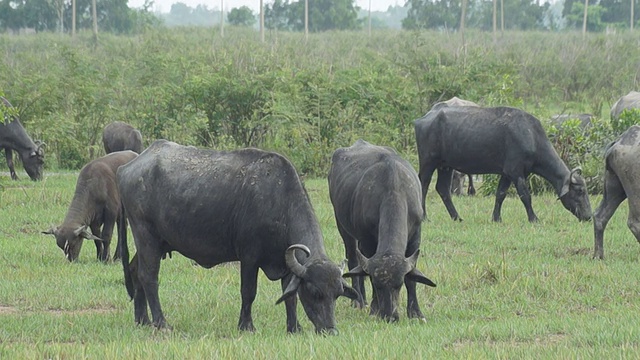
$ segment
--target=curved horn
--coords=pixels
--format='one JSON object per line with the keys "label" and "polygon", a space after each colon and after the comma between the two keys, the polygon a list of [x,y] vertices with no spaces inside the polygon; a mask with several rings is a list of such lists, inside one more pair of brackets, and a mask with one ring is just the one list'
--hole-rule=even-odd
{"label": "curved horn", "polygon": [[285,261],[287,266],[291,271],[295,275],[301,278],[303,278],[306,272],[306,267],[299,263],[299,262],[295,256],[295,250],[298,249],[304,251],[310,257],[310,249],[306,246],[302,244],[294,244],[287,249],[285,253]]}

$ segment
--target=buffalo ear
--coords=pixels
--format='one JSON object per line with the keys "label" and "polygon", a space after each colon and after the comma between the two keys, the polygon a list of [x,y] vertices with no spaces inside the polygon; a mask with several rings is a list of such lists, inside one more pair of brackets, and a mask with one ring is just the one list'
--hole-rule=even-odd
{"label": "buffalo ear", "polygon": [[433,281],[429,279],[423,274],[418,270],[414,268],[406,275],[410,280],[424,284],[432,287],[436,287],[436,285]]}
{"label": "buffalo ear", "polygon": [[58,229],[57,227],[51,227],[50,229],[46,231],[42,231],[42,234],[51,235],[55,235]]}
{"label": "buffalo ear", "polygon": [[104,240],[100,238],[91,233],[87,225],[83,225],[74,231],[74,235],[81,237],[85,239],[90,240],[102,241]]}
{"label": "buffalo ear", "polygon": [[353,300],[355,300],[359,302],[362,302],[360,293],[350,286],[343,279],[343,293],[342,295]]}
{"label": "buffalo ear", "polygon": [[289,283],[284,291],[282,296],[276,301],[276,305],[280,303],[290,297],[296,295],[299,286],[302,279],[294,275],[291,279]]}
{"label": "buffalo ear", "polygon": [[347,278],[359,276],[366,276],[368,275],[360,264],[353,269],[347,272],[342,275],[345,278]]}

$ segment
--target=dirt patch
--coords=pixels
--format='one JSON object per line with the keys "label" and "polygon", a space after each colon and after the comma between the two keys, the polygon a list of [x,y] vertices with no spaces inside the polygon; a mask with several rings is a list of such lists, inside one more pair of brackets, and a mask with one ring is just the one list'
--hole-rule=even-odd
{"label": "dirt patch", "polygon": [[15,307],[0,305],[0,315],[3,315],[17,313],[18,311]]}

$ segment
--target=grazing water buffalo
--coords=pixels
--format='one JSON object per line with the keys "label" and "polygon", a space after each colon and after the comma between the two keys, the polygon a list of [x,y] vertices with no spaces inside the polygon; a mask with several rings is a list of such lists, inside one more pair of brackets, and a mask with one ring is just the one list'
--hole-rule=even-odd
{"label": "grazing water buffalo", "polygon": [[594,235],[595,241],[594,258],[604,259],[603,243],[604,231],[608,222],[620,204],[628,197],[629,211],[627,225],[636,238],[640,243],[640,126],[633,125],[608,147],[605,153],[605,167],[604,194],[601,202],[594,213]]}
{"label": "grazing water buffalo", "polygon": [[[476,191],[473,183],[473,179],[471,174],[465,174],[459,171],[455,170],[452,173],[451,189],[451,193],[457,195],[462,195],[462,190],[464,183],[464,177],[466,176],[468,180],[467,194],[472,196],[476,194]],[[425,116],[429,116],[430,111],[437,113],[441,109],[447,107],[453,107],[466,106],[479,107],[479,105],[473,102],[466,100],[464,100],[454,96],[454,97],[448,100],[441,102],[435,104],[429,112]]]}
{"label": "grazing water buffalo", "polygon": [[[140,324],[150,324],[147,308],[147,303],[150,308],[154,326],[161,328],[169,328],[162,311],[158,295],[158,278],[161,259],[172,251],[177,251],[207,269],[224,262],[240,261],[242,303],[238,325],[240,330],[254,331],[251,310],[256,294],[258,270],[262,270],[270,280],[281,279],[283,294],[275,303],[285,302],[288,333],[302,330],[296,316],[297,293],[307,315],[318,332],[337,333],[334,311],[337,297],[343,296],[358,300],[358,293],[342,278],[341,269],[327,258],[320,227],[307,194],[292,164],[281,155],[256,149],[246,149],[230,152],[222,152],[183,146],[164,140],[157,140],[136,159],[118,170],[117,179],[125,214],[131,225],[137,252],[130,265],[124,226],[119,230],[123,251],[123,264],[128,294],[134,299],[135,321]],[[130,266],[137,267],[134,274]]]}
{"label": "grazing water buffalo", "polygon": [[330,197],[333,205],[338,229],[343,239],[350,270],[344,277],[352,277],[354,287],[362,296],[359,306],[364,307],[366,300],[364,282],[364,276],[370,276],[373,290],[370,312],[388,321],[397,321],[399,292],[404,283],[407,290],[407,313],[410,318],[424,318],[418,303],[416,293],[416,281],[431,286],[437,286],[416,269],[421,236],[421,225],[424,213],[421,204],[420,182],[414,168],[392,149],[373,145],[359,139],[352,147],[336,149],[333,155],[330,173],[328,177]]}
{"label": "grazing water buffalo", "polygon": [[130,150],[139,154],[143,151],[142,136],[139,130],[136,129],[132,126],[124,122],[116,121],[105,126],[103,133],[103,142],[106,154],[117,151]]}
{"label": "grazing water buffalo", "polygon": [[[62,224],[42,233],[54,235],[58,246],[62,249],[68,261],[75,261],[79,255],[84,239],[95,241],[98,260],[109,261],[109,250],[114,226],[119,215],[120,207],[120,198],[116,184],[116,171],[118,167],[136,158],[137,154],[131,151],[121,151],[112,153],[92,161],[83,167],[79,174],[73,199],[70,205],[66,216]],[[116,251],[115,258],[119,258],[119,251]]]}
{"label": "grazing water buffalo", "polygon": [[450,191],[451,173],[453,169],[472,174],[497,174],[501,175],[497,188],[496,199],[493,214],[493,221],[501,221],[501,207],[511,183],[515,184],[519,196],[525,207],[530,223],[538,220],[531,206],[531,198],[526,179],[531,174],[537,174],[549,181],[556,191],[564,207],[570,211],[581,221],[589,220],[591,216],[591,209],[584,180],[581,176],[579,169],[569,170],[559,157],[546,135],[538,119],[522,110],[506,107],[487,108],[475,107],[445,107],[436,112],[432,111],[414,122],[420,166],[419,174],[422,185],[423,207],[434,170],[438,171],[436,188],[452,219],[461,220],[451,200]]}
{"label": "grazing water buffalo", "polygon": [[[23,164],[25,170],[32,180],[41,180],[43,172],[44,160],[44,148],[45,144],[38,141],[33,142],[16,116],[8,115],[4,111],[5,115],[5,119],[0,119],[0,149],[4,149],[7,163],[12,180],[19,180],[15,170],[13,160],[13,149],[17,152]],[[0,106],[7,108],[13,108],[7,99],[0,97]]]}
{"label": "grazing water buffalo", "polygon": [[632,91],[626,95],[620,98],[612,107],[610,115],[612,120],[618,119],[624,110],[629,109],[640,109],[640,92]]}

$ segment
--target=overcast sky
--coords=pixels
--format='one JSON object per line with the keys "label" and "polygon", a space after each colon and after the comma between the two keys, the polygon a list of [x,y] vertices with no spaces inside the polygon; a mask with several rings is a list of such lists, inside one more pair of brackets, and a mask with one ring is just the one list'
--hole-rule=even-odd
{"label": "overcast sky", "polygon": [[[172,4],[180,1],[190,7],[194,8],[199,4],[204,4],[210,9],[219,9],[221,1],[219,0],[212,0],[208,1],[204,0],[154,0],[153,11],[169,12]],[[355,4],[364,9],[368,9],[369,5],[369,1],[371,2],[371,9],[374,11],[386,11],[389,6],[394,5],[404,5],[405,0],[357,0]],[[235,8],[243,6],[248,6],[257,13],[259,8],[259,0],[223,0],[224,7],[226,11]],[[145,0],[129,0],[128,3],[130,7],[140,7],[144,4]],[[273,3],[273,0],[263,0],[263,4],[265,5]]]}

